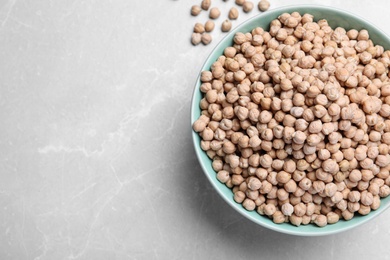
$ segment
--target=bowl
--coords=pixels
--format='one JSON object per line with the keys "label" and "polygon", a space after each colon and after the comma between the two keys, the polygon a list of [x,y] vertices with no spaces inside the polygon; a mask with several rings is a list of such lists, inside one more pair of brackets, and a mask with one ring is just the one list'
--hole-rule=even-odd
{"label": "bowl", "polygon": [[[314,16],[315,21],[322,19],[327,19],[329,24],[333,29],[339,26],[347,29],[367,29],[374,44],[382,45],[386,50],[390,50],[390,40],[388,36],[374,25],[362,18],[349,12],[331,7],[320,6],[316,5],[298,5],[296,6],[289,6],[271,10],[256,16],[246,21],[227,34],[215,48],[208,57],[200,71],[209,70],[211,65],[222,54],[225,48],[232,45],[234,36],[236,32],[249,32],[254,28],[259,26],[268,31],[270,22],[283,13],[291,13],[296,11],[302,14],[309,13]],[[212,185],[222,198],[234,209],[246,218],[263,227],[279,232],[292,235],[305,236],[317,236],[333,234],[352,229],[369,221],[376,217],[387,209],[390,205],[390,196],[381,200],[381,205],[379,209],[372,211],[366,216],[355,215],[350,221],[341,220],[334,224],[329,224],[324,227],[319,227],[313,224],[297,226],[288,223],[276,224],[266,216],[262,216],[255,211],[248,211],[240,204],[236,203],[233,199],[233,191],[217,180],[216,173],[212,167],[212,161],[200,147],[200,136],[194,131],[192,131],[193,144],[195,148],[196,155],[205,174]],[[193,94],[191,108],[191,126],[200,115],[201,111],[199,105],[202,95],[200,88],[200,77],[198,77]]]}

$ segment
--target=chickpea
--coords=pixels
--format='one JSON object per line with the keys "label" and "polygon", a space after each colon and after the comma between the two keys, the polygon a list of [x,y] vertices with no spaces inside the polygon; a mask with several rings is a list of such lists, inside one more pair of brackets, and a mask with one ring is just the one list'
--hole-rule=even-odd
{"label": "chickpea", "polygon": [[232,26],[232,25],[231,21],[226,19],[222,24],[221,27],[222,32],[229,32],[231,30]]}
{"label": "chickpea", "polygon": [[265,205],[264,210],[264,214],[269,215],[267,216],[271,216],[276,212],[276,208],[274,204],[268,203],[270,204]]}
{"label": "chickpea", "polygon": [[256,205],[254,201],[248,198],[246,198],[242,203],[242,204],[245,209],[249,211],[253,211],[256,207]]}
{"label": "chickpea", "polygon": [[214,7],[210,9],[209,13],[209,17],[212,19],[216,19],[220,16],[221,12],[220,11],[217,7]]}
{"label": "chickpea", "polygon": [[247,13],[253,10],[254,5],[253,4],[251,1],[245,1],[242,6],[243,6],[243,10],[246,14]]}
{"label": "chickpea", "polygon": [[245,193],[241,191],[238,191],[234,193],[234,197],[233,198],[235,202],[239,203],[243,203],[243,201],[244,201],[246,197]]}
{"label": "chickpea", "polygon": [[238,18],[239,14],[238,10],[236,9],[238,8],[233,7],[229,10],[228,17],[231,20],[236,20]]}
{"label": "chickpea", "polygon": [[197,5],[193,5],[191,8],[191,15],[195,16],[199,15],[199,14],[201,11],[201,7]]}
{"label": "chickpea", "polygon": [[[214,22],[212,20],[208,20],[205,24],[205,25],[204,27],[206,32],[210,32],[213,31],[213,30],[215,26]],[[222,67],[221,68],[222,70]]]}
{"label": "chickpea", "polygon": [[268,0],[261,0],[258,4],[258,9],[262,12],[264,12],[268,10],[270,6],[270,4]]}
{"label": "chickpea", "polygon": [[303,144],[305,141],[307,137],[302,131],[298,131],[294,133],[293,136],[293,141],[297,144]]}
{"label": "chickpea", "polygon": [[211,4],[211,0],[202,0],[201,5],[201,7],[202,9],[207,11],[209,8]]}
{"label": "chickpea", "polygon": [[291,174],[287,172],[283,171],[279,171],[276,176],[276,179],[278,183],[284,184],[288,182],[291,178]]}

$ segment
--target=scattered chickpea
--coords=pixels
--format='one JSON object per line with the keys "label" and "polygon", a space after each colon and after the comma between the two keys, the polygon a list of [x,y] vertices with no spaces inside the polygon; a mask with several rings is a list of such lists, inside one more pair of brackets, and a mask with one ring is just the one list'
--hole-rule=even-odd
{"label": "scattered chickpea", "polygon": [[202,9],[207,11],[210,7],[211,5],[211,0],[202,0],[201,5],[201,7]]}
{"label": "scattered chickpea", "polygon": [[221,14],[220,10],[216,7],[214,7],[210,9],[209,14],[209,18],[213,19],[217,19],[220,15]]}
{"label": "scattered chickpea", "polygon": [[205,25],[204,27],[206,32],[210,32],[213,31],[213,30],[215,26],[214,22],[212,20],[208,20],[205,24]]}
{"label": "scattered chickpea", "polygon": [[235,2],[237,5],[242,6],[245,2],[247,0],[235,0]]}
{"label": "scattered chickpea", "polygon": [[202,35],[199,33],[193,33],[191,37],[191,43],[194,45],[199,45],[197,44],[201,43],[201,41]]}
{"label": "scattered chickpea", "polygon": [[251,1],[247,1],[247,0],[243,3],[243,11],[246,13],[251,12],[253,9],[253,3]]}
{"label": "scattered chickpea", "polygon": [[211,35],[208,33],[203,33],[201,36],[201,40],[204,45],[207,45],[211,43],[212,39]]}
{"label": "scattered chickpea", "polygon": [[231,20],[235,20],[239,17],[239,13],[237,9],[238,8],[233,7],[229,10],[228,17]]}
{"label": "scattered chickpea", "polygon": [[258,9],[263,12],[268,10],[270,6],[270,4],[268,0],[261,0],[258,4]]}
{"label": "scattered chickpea", "polygon": [[222,32],[227,32],[231,30],[232,26],[232,25],[231,21],[226,19],[222,24],[221,27]]}
{"label": "scattered chickpea", "polygon": [[197,5],[193,5],[191,8],[191,15],[195,16],[199,15],[201,11],[201,7]]}

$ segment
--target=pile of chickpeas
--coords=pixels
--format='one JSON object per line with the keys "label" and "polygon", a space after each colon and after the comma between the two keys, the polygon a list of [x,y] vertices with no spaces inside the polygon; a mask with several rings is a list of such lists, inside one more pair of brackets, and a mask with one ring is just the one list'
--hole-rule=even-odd
{"label": "pile of chickpeas", "polygon": [[313,223],[320,227],[337,222],[341,219],[349,220],[356,215],[366,215],[380,207],[381,199],[390,195],[389,165],[390,161],[390,83],[389,76],[390,52],[370,40],[367,30],[346,30],[340,27],[332,29],[325,19],[314,22],[312,14],[283,13],[271,22],[269,32],[259,27],[247,33],[235,33],[233,45],[225,49],[223,54],[212,65],[210,70],[202,71],[200,77],[203,96],[200,102],[201,115],[193,124],[193,130],[201,136],[201,147],[212,160],[212,166],[216,173],[216,178],[232,190],[234,200],[249,211],[255,211],[270,218],[276,223],[289,222],[296,226]]}

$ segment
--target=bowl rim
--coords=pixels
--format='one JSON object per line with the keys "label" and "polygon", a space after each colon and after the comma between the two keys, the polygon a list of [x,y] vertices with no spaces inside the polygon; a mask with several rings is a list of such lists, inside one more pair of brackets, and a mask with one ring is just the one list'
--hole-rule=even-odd
{"label": "bowl rim", "polygon": [[[369,221],[383,213],[386,209],[390,207],[390,203],[382,204],[379,209],[372,211],[367,215],[363,216],[356,216],[353,218],[359,218],[359,221],[352,222],[340,219],[340,221],[346,222],[350,222],[349,224],[336,229],[327,230],[326,227],[322,228],[318,227],[313,224],[308,224],[315,228],[315,231],[303,231],[297,226],[293,231],[285,228],[281,225],[292,225],[288,223],[280,224],[272,223],[267,223],[257,217],[252,216],[247,210],[243,208],[241,204],[234,202],[233,197],[228,198],[217,185],[216,173],[213,179],[210,173],[209,175],[204,161],[200,155],[205,153],[200,147],[199,134],[192,129],[192,125],[199,116],[200,115],[195,116],[194,111],[196,107],[199,107],[199,103],[196,100],[197,92],[199,92],[200,82],[200,75],[203,70],[209,69],[208,65],[211,61],[213,54],[230,38],[237,32],[242,31],[245,26],[265,16],[271,16],[277,14],[281,14],[285,12],[293,12],[294,9],[311,9],[321,11],[334,12],[354,17],[356,20],[360,20],[364,25],[375,26],[373,23],[359,15],[353,13],[340,8],[336,8],[322,5],[306,4],[300,4],[298,5],[288,5],[269,10],[254,16],[244,21],[238,25],[231,31],[221,39],[211,51],[202,65],[193,91],[191,102],[190,116],[191,124],[191,134],[193,143],[197,158],[201,166],[203,172],[213,187],[222,198],[227,203],[237,212],[246,218],[259,225],[268,229],[289,235],[304,236],[321,236],[334,234],[346,231],[354,228],[368,222]],[[382,29],[375,27],[374,30],[389,42],[390,46],[390,38]],[[390,200],[390,195],[386,198],[381,198],[381,202],[385,199]],[[326,225],[329,226],[336,226],[338,223]],[[256,213],[260,217],[265,218],[267,217]]]}

